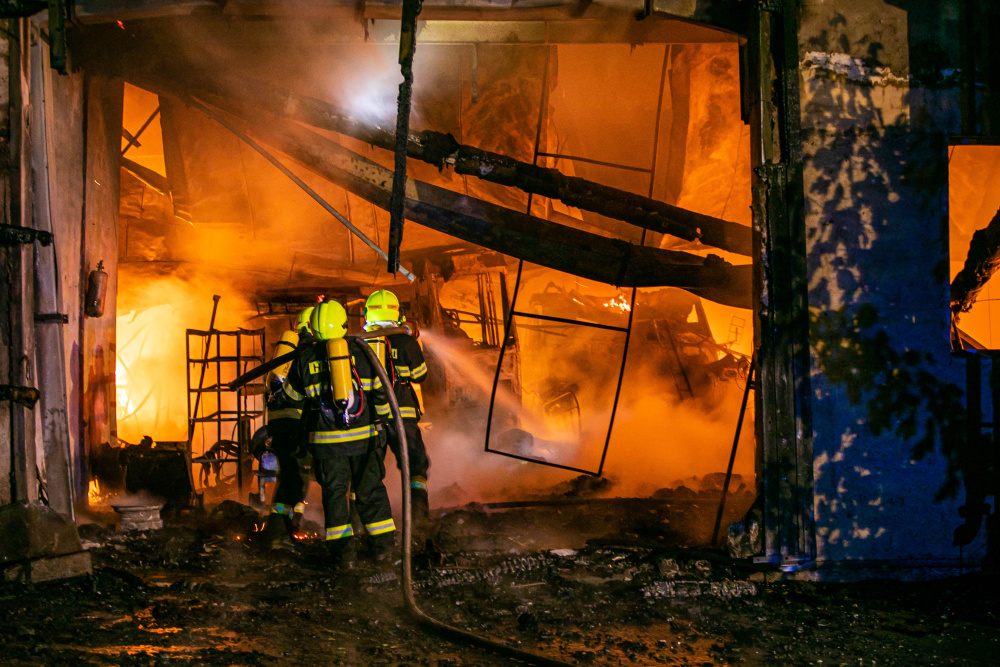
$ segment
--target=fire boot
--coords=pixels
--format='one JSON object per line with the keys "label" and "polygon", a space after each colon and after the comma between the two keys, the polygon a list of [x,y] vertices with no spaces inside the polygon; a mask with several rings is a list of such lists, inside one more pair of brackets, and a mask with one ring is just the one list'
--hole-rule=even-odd
{"label": "fire boot", "polygon": [[378,565],[391,564],[394,556],[394,532],[380,534],[382,535],[369,536],[368,543],[368,550],[370,558]]}
{"label": "fire boot", "polygon": [[291,519],[291,531],[293,535],[297,533],[302,522],[305,508],[305,502],[298,502],[293,508],[293,513]]}
{"label": "fire boot", "polygon": [[426,488],[418,488],[411,485],[411,511],[415,527],[426,528],[429,524],[429,505],[428,492]]}
{"label": "fire boot", "polygon": [[294,544],[291,538],[291,519],[287,515],[273,513],[268,516],[265,528],[262,536],[265,547],[272,550],[290,550],[294,548]]}
{"label": "fire boot", "polygon": [[326,545],[331,558],[331,565],[337,569],[346,570],[351,570],[355,568],[356,564],[356,552],[355,541],[353,537],[348,537],[335,540],[327,540]]}

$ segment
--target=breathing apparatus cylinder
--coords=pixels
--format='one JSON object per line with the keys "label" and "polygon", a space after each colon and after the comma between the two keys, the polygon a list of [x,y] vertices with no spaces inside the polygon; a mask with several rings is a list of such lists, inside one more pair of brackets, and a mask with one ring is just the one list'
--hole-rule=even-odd
{"label": "breathing apparatus cylinder", "polygon": [[379,362],[384,369],[386,366],[386,342],[385,338],[377,338],[375,339],[368,339],[367,342],[378,358]]}
{"label": "breathing apparatus cylinder", "polygon": [[[283,332],[279,340],[276,344],[274,354],[272,359],[288,353],[295,350],[299,340],[299,333],[289,330]],[[273,370],[271,374],[271,379],[283,382],[286,378],[293,362],[291,360],[286,363]]]}
{"label": "breathing apparatus cylinder", "polygon": [[359,405],[358,415],[363,407],[363,393],[355,395],[353,380],[353,370],[348,343],[343,337],[347,329],[347,314],[343,306],[335,300],[325,300],[315,306],[310,316],[310,328],[314,336],[320,341],[324,341],[330,378],[330,398],[334,409],[331,416],[346,425],[350,423],[355,416],[349,412],[356,398]]}
{"label": "breathing apparatus cylinder", "polygon": [[348,408],[352,400],[353,386],[352,379],[351,358],[347,342],[344,338],[333,338],[326,342],[327,355],[328,359],[331,383],[332,397],[335,405],[344,410]]}
{"label": "breathing apparatus cylinder", "polygon": [[[365,330],[371,332],[379,329],[395,327],[406,318],[401,318],[399,299],[390,291],[383,288],[372,293],[368,298],[363,309],[365,320]],[[386,350],[387,342],[385,338],[379,338],[366,341],[376,354],[382,367],[386,369]]]}

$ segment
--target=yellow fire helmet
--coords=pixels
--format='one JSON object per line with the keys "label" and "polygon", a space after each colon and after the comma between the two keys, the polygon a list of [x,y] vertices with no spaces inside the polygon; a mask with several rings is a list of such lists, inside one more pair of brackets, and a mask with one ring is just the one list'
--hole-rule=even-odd
{"label": "yellow fire helmet", "polygon": [[320,340],[329,340],[337,338],[343,338],[347,330],[347,317],[346,310],[339,302],[330,300],[320,303],[312,309],[309,323],[313,334]]}
{"label": "yellow fire helmet", "polygon": [[311,306],[301,311],[298,315],[298,320],[296,328],[296,332],[305,327],[310,332],[310,319],[315,307]]}
{"label": "yellow fire helmet", "polygon": [[400,315],[400,307],[398,298],[389,290],[381,289],[371,294],[366,301],[364,308],[365,324],[365,330],[370,331],[374,329],[396,327],[406,319]]}

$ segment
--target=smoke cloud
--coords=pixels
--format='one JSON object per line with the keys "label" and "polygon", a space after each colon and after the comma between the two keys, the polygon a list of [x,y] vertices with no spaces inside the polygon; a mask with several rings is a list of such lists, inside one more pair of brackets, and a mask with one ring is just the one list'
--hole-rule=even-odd
{"label": "smoke cloud", "polygon": [[[572,46],[426,45],[417,40],[412,128],[452,132],[460,141],[531,161],[538,132],[543,74],[548,70],[551,89],[540,139],[541,150],[627,164],[632,170],[561,160],[563,171],[646,194],[740,222],[749,222],[749,149],[740,120],[736,45],[576,45]],[[123,178],[123,234],[118,299],[119,437],[133,443],[147,434],[159,440],[185,440],[187,415],[184,329],[209,327],[213,294],[222,294],[217,327],[259,326],[247,301],[283,289],[314,293],[356,290],[359,295],[388,282],[383,263],[262,158],[197,111],[186,110],[181,127],[193,223],[175,219],[170,198]],[[679,391],[668,338],[648,327],[633,337],[605,465],[610,495],[644,496],[684,478],[725,470],[735,429],[743,380],[714,380],[691,391]],[[519,446],[523,454],[596,471],[603,453],[624,345],[623,333],[518,319],[520,393],[500,392],[491,433],[494,448]],[[183,63],[260,78],[336,104],[369,121],[392,122],[399,76],[395,43],[361,43],[362,25],[348,21],[336,31],[357,33],[357,40],[339,43],[329,35],[330,26],[300,24],[280,35],[277,22],[247,28],[247,40],[276,45],[248,63],[240,36],[218,33],[220,26],[209,23],[159,35]],[[455,381],[460,397],[446,404],[428,402],[423,427],[431,461],[431,502],[435,505],[532,497],[579,474],[484,452],[488,404],[497,353],[426,330],[422,342]],[[628,292],[545,271],[527,271],[519,304],[520,310],[626,326]],[[389,215],[291,163],[290,168],[384,248]],[[524,211],[527,194],[411,162],[409,176]],[[704,348],[728,342],[734,352],[749,353],[752,339],[751,315],[702,302],[711,335]],[[624,239],[640,233],[628,226],[536,198],[531,212]],[[452,307],[478,311],[475,277],[458,275],[443,286],[442,299],[452,291]],[[409,224],[404,239],[404,257],[456,241]],[[631,71],[628,96],[595,96],[594,76]],[[735,472],[753,477],[752,409],[740,440]],[[667,80],[660,112],[661,73],[667,61],[692,72],[692,80]],[[384,164],[391,164],[391,154],[340,138],[345,144]],[[647,307],[641,290],[635,320],[649,322],[665,303]],[[694,179],[684,153],[713,178]],[[398,507],[399,480],[391,470],[387,483]],[[495,440],[519,428],[532,438]],[[729,335],[737,316],[744,320],[738,340]],[[659,113],[660,151],[652,151]],[[654,165],[657,178],[636,175]]]}
{"label": "smoke cloud", "polygon": [[[684,479],[727,470],[746,378],[714,381],[693,397],[679,397],[672,378],[665,377],[641,344],[633,343],[605,461],[604,476],[614,483],[601,495],[616,497],[645,497],[662,488],[674,488]],[[473,349],[446,338],[426,332],[420,337],[429,356],[441,363],[460,386],[461,401],[447,406],[429,405],[423,421],[424,438],[432,462],[429,479],[432,506],[444,507],[475,501],[522,500],[541,496],[580,474],[484,452],[489,395],[494,374]],[[610,415],[605,410],[588,411],[588,406],[610,404],[616,385],[603,382],[603,393],[592,397],[583,392],[577,394],[581,406],[579,431],[575,435],[559,428],[506,391],[498,390],[491,436],[492,448],[497,449],[497,431],[503,428],[503,419],[496,416],[505,411],[509,422],[535,436],[534,444],[517,453],[596,471],[605,445]],[[551,354],[564,357],[559,373],[565,377],[574,362],[577,377],[597,376],[616,379],[621,357],[612,365],[575,353],[589,344],[574,336]],[[751,480],[754,474],[753,407],[751,403],[743,425],[734,468],[735,473]],[[386,481],[391,494],[398,495],[398,476],[392,470]],[[551,380],[544,367],[530,371]]]}

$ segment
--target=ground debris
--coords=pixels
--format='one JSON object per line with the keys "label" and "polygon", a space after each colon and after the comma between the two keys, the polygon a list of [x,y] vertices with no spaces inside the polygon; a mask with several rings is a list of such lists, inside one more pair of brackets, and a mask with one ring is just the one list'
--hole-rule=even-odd
{"label": "ground debris", "polygon": [[[419,551],[413,571],[417,602],[427,614],[461,628],[580,665],[624,665],[991,664],[1000,630],[995,573],[976,573],[940,582],[836,584],[749,579],[760,568],[730,559],[720,551],[658,546],[655,542],[629,535],[577,545],[564,555],[544,549],[441,549],[440,543]],[[118,535],[109,529],[87,528],[96,570],[91,577],[39,585],[0,584],[0,633],[5,665],[151,665],[179,661],[189,665],[457,665],[490,667],[510,664],[506,658],[426,633],[407,612],[399,593],[398,565],[372,564],[361,549],[358,569],[346,573],[331,568],[322,539],[297,540],[295,552],[274,554],[249,544],[239,533],[203,523],[169,524],[163,530]],[[487,529],[492,514],[474,519]],[[234,506],[234,520],[239,521],[244,510]]]}
{"label": "ground debris", "polygon": [[553,565],[552,559],[543,554],[502,560],[493,565],[480,568],[472,568],[465,566],[434,568],[425,578],[414,582],[414,590],[474,584],[482,582],[498,585],[506,575],[518,580],[529,574],[546,573]]}
{"label": "ground debris", "polygon": [[757,588],[751,582],[737,581],[728,582],[686,581],[675,580],[655,582],[643,588],[642,592],[645,597],[649,598],[668,597],[696,597],[706,595],[719,598],[728,599],[736,597],[752,596],[757,594]]}

